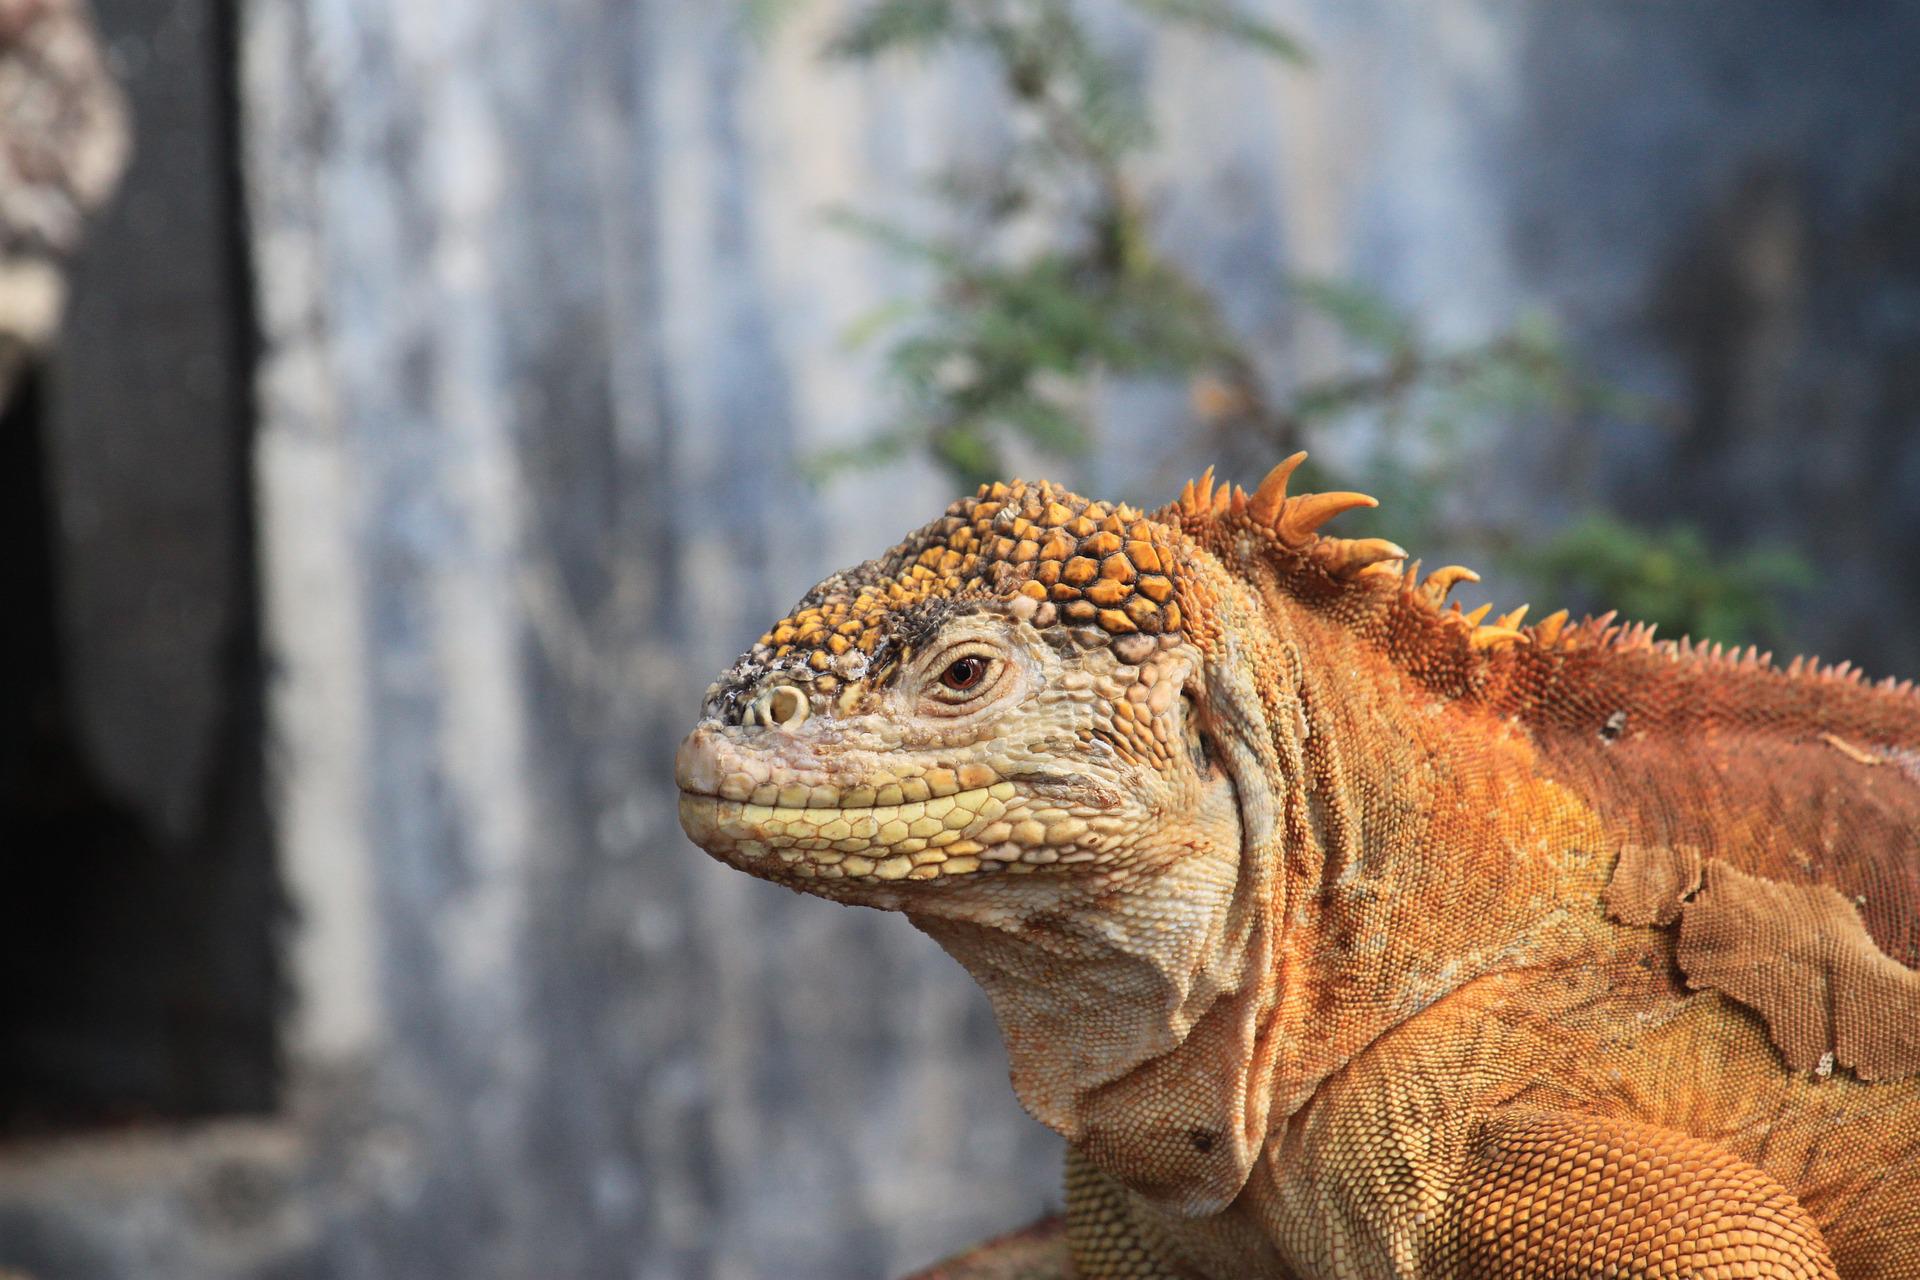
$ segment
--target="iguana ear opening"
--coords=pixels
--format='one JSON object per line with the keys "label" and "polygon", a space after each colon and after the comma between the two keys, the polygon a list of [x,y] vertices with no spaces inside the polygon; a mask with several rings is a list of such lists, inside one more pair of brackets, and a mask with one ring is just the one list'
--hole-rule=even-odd
{"label": "iguana ear opening", "polygon": [[1221,751],[1212,728],[1207,722],[1204,695],[1197,683],[1189,681],[1181,695],[1184,743],[1189,761],[1197,776],[1204,780],[1216,772],[1224,772],[1220,759]]}

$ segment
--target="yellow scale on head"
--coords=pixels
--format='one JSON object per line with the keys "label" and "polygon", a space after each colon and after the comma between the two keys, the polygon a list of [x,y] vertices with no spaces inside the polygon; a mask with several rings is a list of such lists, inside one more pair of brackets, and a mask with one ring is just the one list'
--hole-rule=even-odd
{"label": "yellow scale on head", "polygon": [[946,515],[868,566],[828,580],[795,611],[761,637],[760,646],[782,660],[802,653],[809,668],[824,673],[852,649],[871,656],[887,634],[891,617],[936,597],[958,598],[969,594],[1024,595],[1036,602],[1032,618],[1041,627],[1058,622],[1099,628],[1114,636],[1179,630],[1182,620],[1169,572],[1174,557],[1163,530],[1132,507],[1085,500],[1047,482],[982,485],[974,497],[953,503]]}
{"label": "yellow scale on head", "polygon": [[[829,694],[845,679],[873,678],[868,659],[894,661],[904,653],[882,653],[889,640],[898,640],[902,615],[935,601],[1011,597],[1016,614],[1043,628],[1058,624],[1097,629],[1116,639],[1183,631],[1204,650],[1215,627],[1206,583],[1193,575],[1176,575],[1177,552],[1169,539],[1187,535],[1206,546],[1251,530],[1294,564],[1311,564],[1331,581],[1386,578],[1436,607],[1450,586],[1475,575],[1451,565],[1422,582],[1399,546],[1380,538],[1342,539],[1319,536],[1318,528],[1343,511],[1376,504],[1365,494],[1337,492],[1287,496],[1287,481],[1306,456],[1298,453],[1276,466],[1253,492],[1214,481],[1211,467],[1170,505],[1150,516],[1128,505],[1089,501],[1047,481],[988,484],[878,559],[824,581],[760,639],[753,657],[808,671],[815,691]],[[1484,626],[1479,616],[1464,619],[1473,649],[1494,649],[1522,640],[1549,645],[1559,640],[1567,617],[1561,612],[1522,632],[1523,607]]]}

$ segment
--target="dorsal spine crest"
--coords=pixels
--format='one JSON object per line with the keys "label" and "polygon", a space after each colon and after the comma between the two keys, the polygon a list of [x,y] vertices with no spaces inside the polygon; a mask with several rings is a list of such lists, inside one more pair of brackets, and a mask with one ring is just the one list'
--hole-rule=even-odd
{"label": "dorsal spine crest", "polygon": [[[1408,566],[1408,552],[1385,538],[1348,539],[1321,534],[1320,529],[1341,513],[1379,505],[1370,495],[1354,492],[1288,494],[1288,484],[1308,455],[1298,451],[1273,467],[1251,493],[1217,479],[1213,466],[1185,485],[1176,501],[1150,517],[1180,527],[1204,546],[1217,549],[1232,544],[1231,534],[1248,531],[1263,541],[1288,590],[1307,604],[1330,599],[1329,588],[1399,599],[1401,606],[1421,610],[1458,635],[1458,648],[1468,661],[1492,662],[1501,651],[1517,646],[1567,653],[1592,650],[1654,653],[1732,671],[1776,671],[1788,678],[1868,685],[1861,672],[1846,662],[1824,666],[1817,657],[1796,657],[1779,669],[1770,652],[1690,640],[1656,640],[1654,623],[1617,621],[1613,612],[1572,622],[1569,610],[1559,609],[1526,626],[1527,605],[1496,615],[1490,603],[1465,612],[1447,596],[1459,583],[1479,583],[1481,577],[1467,566],[1446,565],[1421,578],[1417,561]],[[1870,683],[1875,689],[1914,693],[1914,681],[1888,679]]]}

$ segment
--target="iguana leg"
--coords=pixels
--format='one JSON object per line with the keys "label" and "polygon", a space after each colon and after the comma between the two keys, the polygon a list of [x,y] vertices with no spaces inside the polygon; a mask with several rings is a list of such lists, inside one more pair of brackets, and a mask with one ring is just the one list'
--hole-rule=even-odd
{"label": "iguana leg", "polygon": [[1472,1280],[1598,1280],[1615,1277],[1686,1277],[1690,1280],[1836,1280],[1835,1269],[1817,1224],[1793,1196],[1763,1171],[1705,1141],[1652,1127],[1583,1116],[1533,1112],[1495,1117],[1483,1127],[1434,1235],[1427,1237],[1422,1274]]}
{"label": "iguana leg", "polygon": [[1187,1273],[1165,1261],[1129,1208],[1124,1189],[1069,1148],[1065,1168],[1066,1210],[1066,1235],[1075,1275],[1081,1280],[1181,1280]]}

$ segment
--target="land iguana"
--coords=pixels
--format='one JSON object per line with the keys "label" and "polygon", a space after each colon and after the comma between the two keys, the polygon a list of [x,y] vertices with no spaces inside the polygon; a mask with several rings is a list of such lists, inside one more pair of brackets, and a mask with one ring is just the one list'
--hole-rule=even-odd
{"label": "land iguana", "polygon": [[1421,573],[1391,541],[1321,535],[1329,518],[1374,500],[1353,492],[1286,496],[1292,457],[1250,493],[1205,477],[1151,515],[1037,482],[986,485],[880,558],[822,581],[715,684],[675,763],[683,827],[730,866],[820,897],[900,911],[970,970],[992,1000],[1023,1106],[1068,1141],[1066,1240],[1081,1277],[1480,1277],[1914,1280],[1920,1273],[1920,703],[1911,683],[1867,683],[1850,668],[1653,638],[1651,627],[1555,614],[1533,625],[1444,603],[1466,568]]}

